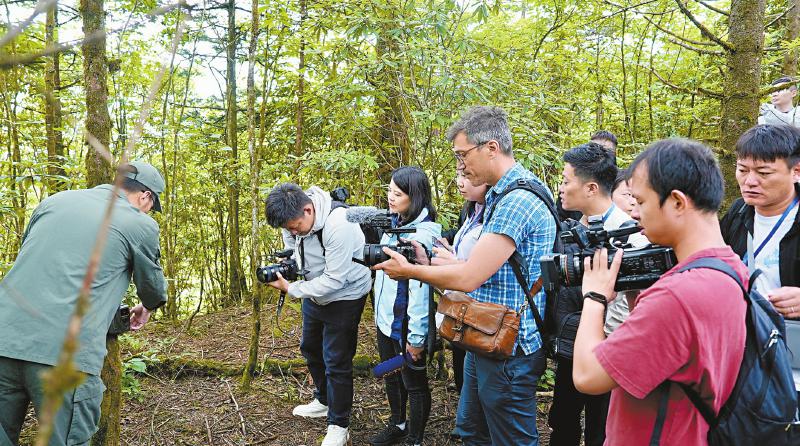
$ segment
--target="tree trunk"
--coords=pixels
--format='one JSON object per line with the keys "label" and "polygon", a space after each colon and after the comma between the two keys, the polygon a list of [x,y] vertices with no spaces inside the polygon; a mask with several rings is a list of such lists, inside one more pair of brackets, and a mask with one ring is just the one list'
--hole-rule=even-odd
{"label": "tree trunk", "polygon": [[[403,98],[402,88],[397,84],[402,77],[396,69],[387,64],[382,64],[375,78],[371,83],[375,89],[383,90],[375,96],[375,113],[376,117],[373,140],[377,143],[376,151],[379,157],[378,175],[382,184],[389,184],[391,171],[396,167],[409,164],[411,156],[411,144],[407,129],[410,125],[408,106]],[[397,59],[399,53],[398,42],[389,25],[383,25],[377,37],[375,48],[377,60]],[[382,23],[394,23],[395,18],[391,8],[385,7],[382,11],[376,12],[381,16],[389,13],[389,17],[382,17]]]}
{"label": "tree trunk", "polygon": [[[57,177],[65,177],[63,166],[64,147],[61,126],[62,117],[60,95],[60,73],[59,64],[60,52],[56,52],[46,58],[45,67],[44,97],[48,163],[47,168],[48,178],[47,182],[49,195],[66,189],[64,180]],[[58,5],[55,1],[51,8],[47,10],[45,33],[45,47],[50,48],[58,45],[57,29]]]}
{"label": "tree trunk", "polygon": [[721,119],[719,156],[720,166],[726,182],[726,205],[730,204],[739,194],[738,186],[735,179],[735,160],[734,149],[736,141],[748,129],[756,124],[759,107],[759,90],[761,82],[761,61],[764,42],[764,28],[765,0],[732,0],[730,11],[728,41],[734,50],[728,53],[726,78],[724,82]]}
{"label": "tree trunk", "polygon": [[305,63],[305,46],[306,42],[304,29],[304,25],[307,18],[307,0],[300,0],[300,14],[299,29],[300,37],[298,75],[297,86],[296,132],[295,145],[294,149],[295,155],[300,156],[303,154],[304,109],[304,85]]}
{"label": "tree trunk", "polygon": [[[85,41],[82,46],[84,66],[84,80],[86,95],[86,132],[95,137],[106,151],[110,152],[111,122],[107,106],[108,91],[107,86],[107,68],[105,28],[105,16],[103,0],[80,0],[80,10],[83,21],[83,29],[84,35],[94,37]],[[111,176],[111,163],[100,154],[89,144],[86,152],[87,186],[91,187],[110,182]]]}
{"label": "tree trunk", "polygon": [[92,446],[117,446],[120,442],[121,385],[122,367],[120,346],[116,336],[108,336],[106,340],[106,347],[108,351],[101,374],[101,378],[107,388],[104,394],[101,406],[101,417],[98,426],[98,430],[93,437],[91,442]]}
{"label": "tree trunk", "polygon": [[[103,0],[81,0],[80,11],[82,17],[84,36],[98,36],[82,44],[87,115],[85,124],[87,132],[99,141],[105,150],[109,150],[111,131],[111,122],[107,107],[107,63],[105,45],[105,17]],[[101,377],[106,387],[103,398],[101,418],[99,424],[99,429],[92,439],[92,446],[119,446],[120,432],[121,389],[121,362],[119,345],[116,337],[109,337],[106,342],[108,353],[105,358]],[[95,148],[88,146],[86,156],[87,186],[91,187],[112,182],[111,164],[99,154]]]}
{"label": "tree trunk", "polygon": [[[787,23],[785,36],[783,40],[788,43],[800,36],[800,0],[787,0],[787,7],[789,10],[786,17]],[[782,69],[782,75],[793,76],[797,75],[798,49],[785,52]]]}
{"label": "tree trunk", "polygon": [[[247,91],[248,147],[250,158],[251,232],[251,277],[255,277],[255,272],[260,263],[259,234],[259,210],[260,206],[259,191],[259,163],[256,128],[257,117],[255,80],[254,75],[255,70],[258,39],[260,33],[259,12],[259,0],[252,0],[252,6],[251,39],[249,44],[248,57]],[[252,331],[247,362],[244,368],[241,385],[244,390],[249,389],[258,363],[258,353],[260,330],[261,301],[263,292],[263,285],[254,279],[252,298]]]}
{"label": "tree trunk", "polygon": [[246,287],[246,283],[241,265],[239,239],[239,189],[237,135],[237,102],[236,79],[236,50],[237,40],[235,20],[235,2],[231,0],[228,4],[227,57],[226,87],[227,105],[226,128],[226,141],[231,150],[230,175],[228,182],[228,230],[230,247],[229,254],[229,268],[230,288],[229,303],[241,303],[242,294]]}

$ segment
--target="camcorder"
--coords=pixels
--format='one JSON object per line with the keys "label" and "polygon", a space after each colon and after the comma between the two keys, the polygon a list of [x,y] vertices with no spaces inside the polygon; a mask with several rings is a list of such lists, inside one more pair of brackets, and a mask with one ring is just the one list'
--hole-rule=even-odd
{"label": "camcorder", "polygon": [[[393,228],[391,215],[388,210],[373,208],[375,207],[349,207],[346,216],[348,222],[360,224],[362,228],[373,230],[380,233],[397,234],[404,234],[417,232],[415,228]],[[411,263],[416,263],[416,252],[414,246],[409,242],[400,240],[397,244],[365,244],[363,250],[363,254],[361,259],[352,259],[356,262],[369,267],[379,264],[390,259],[389,255],[383,252],[383,248],[386,247],[399,253],[403,256]],[[426,254],[429,254],[426,247]]]}
{"label": "camcorder", "polygon": [[655,282],[667,271],[677,264],[676,256],[671,248],[651,244],[643,248],[633,249],[627,244],[627,236],[642,231],[640,226],[631,226],[609,231],[604,230],[602,216],[591,216],[589,220],[589,227],[578,225],[568,231],[563,231],[559,235],[563,243],[575,243],[581,250],[577,253],[554,254],[543,256],[540,259],[544,289],[549,291],[562,287],[581,286],[584,270],[584,258],[593,256],[595,251],[604,247],[608,249],[608,261],[610,265],[617,250],[621,248],[625,249],[615,285],[615,291],[621,291],[645,289]]}
{"label": "camcorder", "polygon": [[294,252],[292,249],[287,249],[274,252],[271,256],[277,260],[277,263],[259,267],[256,271],[256,276],[259,281],[263,283],[269,283],[278,280],[278,272],[285,279],[290,282],[297,280],[299,276],[303,275],[299,270],[297,262],[291,258]]}
{"label": "camcorder", "polygon": [[123,334],[131,330],[130,325],[130,308],[126,305],[119,305],[119,307],[115,313],[106,335],[117,336]]}

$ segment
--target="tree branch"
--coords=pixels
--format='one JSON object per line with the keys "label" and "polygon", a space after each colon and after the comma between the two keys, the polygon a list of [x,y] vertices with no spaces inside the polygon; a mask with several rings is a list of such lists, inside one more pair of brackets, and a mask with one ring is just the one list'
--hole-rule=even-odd
{"label": "tree branch", "polygon": [[679,35],[661,26],[645,15],[644,18],[658,29],[663,32],[684,42],[688,44],[694,45],[705,46],[713,46],[716,44],[709,42],[702,42],[689,39],[685,37]]}
{"label": "tree branch", "polygon": [[800,84],[800,78],[799,78],[792,81],[780,83],[781,84],[772,85],[769,87],[759,90],[759,96],[765,96],[777,91],[779,91],[790,87],[791,86]]}
{"label": "tree branch", "polygon": [[717,36],[697,19],[688,8],[681,0],[675,0],[679,8],[682,12],[700,31],[703,36],[721,46],[728,51],[732,51],[734,49],[730,43],[721,39]]}
{"label": "tree branch", "polygon": [[770,27],[776,23],[794,9],[796,5],[793,4],[793,5],[788,8],[781,13],[776,16],[776,18],[767,23],[764,27],[765,30],[769,29]]}
{"label": "tree branch", "polygon": [[698,3],[710,10],[725,16],[730,16],[729,12],[718,8],[711,5],[705,1],[701,0],[694,0]]}
{"label": "tree branch", "polygon": [[652,67],[647,67],[653,75],[655,75],[662,83],[675,90],[683,92],[689,94],[705,96],[711,97],[717,99],[722,99],[723,96],[722,93],[698,87],[695,91],[684,87],[681,87],[670,82],[665,79]]}
{"label": "tree branch", "polygon": [[0,38],[0,48],[1,48],[8,44],[27,28],[38,15],[47,11],[55,5],[56,0],[39,0],[36,5],[32,14],[18,26],[10,26],[6,34]]}
{"label": "tree branch", "polygon": [[672,39],[671,38],[667,40],[674,44],[689,50],[702,54],[714,56],[723,56],[724,52],[721,51],[709,50],[695,47],[682,42],[680,40]]}

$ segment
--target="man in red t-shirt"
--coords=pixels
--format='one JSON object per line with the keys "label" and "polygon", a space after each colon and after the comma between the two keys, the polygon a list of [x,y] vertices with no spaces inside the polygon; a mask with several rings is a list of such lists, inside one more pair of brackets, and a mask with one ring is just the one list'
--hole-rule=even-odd
{"label": "man in red t-shirt", "polygon": [[[723,241],[716,214],[723,198],[723,178],[710,149],[699,143],[683,139],[669,139],[656,142],[636,158],[630,169],[632,173],[631,190],[639,205],[632,215],[644,228],[643,233],[654,243],[673,248],[680,263],[637,298],[629,318],[606,340],[603,332],[604,312],[607,302],[615,298],[614,287],[622,256],[617,254],[609,268],[606,249],[596,253],[591,263],[586,258],[583,285],[585,303],[575,343],[573,377],[577,390],[590,394],[612,393],[606,429],[606,445],[649,445],[655,423],[660,394],[657,387],[666,380],[691,385],[717,412],[732,392],[743,356],[746,335],[745,318],[746,305],[738,284],[723,273],[707,269],[695,269],[680,273],[676,272],[690,262],[703,257],[716,257],[731,265],[746,284],[748,276],[746,268],[735,253]],[[708,425],[680,387],[672,384],[660,445],[707,445]]]}

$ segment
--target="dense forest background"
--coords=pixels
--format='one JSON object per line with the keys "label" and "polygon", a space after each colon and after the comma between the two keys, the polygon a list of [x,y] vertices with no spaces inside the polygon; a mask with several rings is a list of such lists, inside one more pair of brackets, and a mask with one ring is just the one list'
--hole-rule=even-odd
{"label": "dense forest background", "polygon": [[733,172],[731,151],[738,136],[756,121],[759,102],[767,101],[772,78],[796,74],[800,11],[797,0],[590,0],[491,1],[477,0],[312,0],[194,1],[171,4],[145,0],[58,2],[54,0],[2,0],[5,17],[0,44],[0,276],[13,265],[29,215],[42,199],[63,189],[83,188],[109,181],[121,157],[148,161],[163,171],[168,186],[162,198],[164,212],[154,216],[161,226],[162,263],[169,283],[169,302],[158,319],[177,321],[239,305],[253,305],[253,313],[278,296],[254,282],[252,272],[281,241],[278,232],[263,225],[263,200],[271,187],[284,180],[327,188],[348,186],[355,204],[382,205],[390,171],[399,165],[419,165],[431,176],[444,227],[453,226],[461,203],[454,185],[454,160],[444,134],[450,123],[469,106],[491,104],[504,107],[510,115],[516,158],[555,187],[560,179],[560,155],[601,127],[620,137],[619,159],[624,166],[652,140],[674,136],[696,138],[715,148],[725,172]]}

